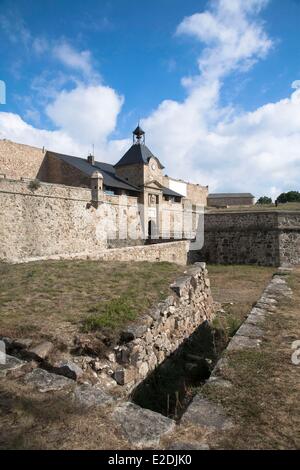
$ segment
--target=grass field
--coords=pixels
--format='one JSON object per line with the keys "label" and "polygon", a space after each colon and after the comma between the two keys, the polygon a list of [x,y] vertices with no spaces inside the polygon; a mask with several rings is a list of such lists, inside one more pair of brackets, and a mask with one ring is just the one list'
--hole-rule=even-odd
{"label": "grass field", "polygon": [[[261,449],[300,449],[300,405],[299,398],[300,382],[299,367],[291,362],[292,351],[291,344],[300,339],[300,318],[299,314],[300,294],[300,268],[296,268],[293,272],[287,276],[287,282],[294,292],[292,298],[285,298],[279,302],[276,314],[268,316],[263,327],[265,334],[260,350],[250,350],[226,352],[225,356],[228,362],[222,376],[235,386],[230,388],[203,386],[200,392],[210,399],[221,404],[235,423],[235,427],[225,433],[209,435],[195,427],[179,428],[176,438],[184,442],[206,440],[212,449]],[[223,307],[225,311],[221,316],[226,324],[226,302],[230,300],[234,305],[229,304],[229,315],[238,318],[242,316],[255,297],[264,287],[270,273],[265,272],[266,277],[259,268],[243,267],[220,267],[210,266],[212,288],[215,298],[225,303]]]}
{"label": "grass field", "polygon": [[117,330],[143,313],[154,303],[166,297],[170,292],[169,285],[183,270],[182,266],[165,262],[157,263],[140,262],[136,263],[101,262],[93,261],[44,261],[17,265],[0,264],[0,330],[2,335],[14,337],[43,337],[54,340],[58,337],[62,340],[66,339],[78,331],[86,331],[102,328]]}
{"label": "grass field", "polygon": [[[224,389],[222,393],[216,394],[213,398],[221,402],[229,414],[233,416],[238,426],[224,436],[208,443],[214,448],[239,449],[243,448],[264,449],[286,449],[299,447],[299,368],[291,363],[291,343],[300,337],[299,307],[300,299],[300,268],[288,276],[288,282],[295,294],[292,299],[281,302],[278,315],[270,317],[265,327],[266,337],[261,351],[239,352],[230,355],[230,380],[239,385],[233,389]],[[37,394],[19,381],[12,379],[0,379],[0,449],[126,449],[130,448],[111,418],[111,406],[101,410],[76,410],[68,398],[60,393]],[[214,300],[220,303],[221,310],[219,314],[220,327],[231,329],[233,319],[238,323],[245,317],[262,292],[275,269],[250,266],[208,266]],[[89,281],[84,287],[88,293],[88,283],[95,279],[95,267],[89,266],[93,275],[89,276],[87,266],[78,266],[72,262],[66,271],[62,270],[57,283],[61,282],[64,287],[63,294],[68,302],[66,289],[68,285],[81,298],[74,282],[85,272]],[[162,447],[167,446],[176,439],[184,442],[202,440],[204,435],[199,429],[191,427],[184,428],[178,427],[174,435],[162,442]],[[25,286],[24,273],[33,268],[42,269],[39,263],[30,265],[23,265],[25,271],[18,271],[22,266],[11,266],[17,269],[10,279],[16,279],[16,271],[22,288],[31,306],[37,291],[37,284],[31,291]],[[164,279],[164,284],[168,290],[166,278],[174,276],[180,267],[162,265],[157,267],[156,279]],[[149,281],[149,271],[147,279],[147,263],[140,266],[131,266],[133,278],[141,283]],[[19,324],[16,318],[22,318],[21,313],[22,298],[19,291],[16,305],[20,305],[19,317],[12,315],[14,328]],[[94,298],[87,308],[95,304],[97,288],[90,289]],[[36,312],[31,318],[32,324],[38,324]],[[78,320],[74,310],[75,317],[70,318],[65,322]],[[162,291],[161,286],[154,294],[159,296]],[[50,265],[49,274],[54,273]],[[3,284],[3,270],[0,280]],[[139,277],[138,273],[143,272],[144,276]],[[46,274],[43,282],[47,284]]]}
{"label": "grass field", "polygon": [[279,204],[276,208],[275,204],[265,205],[241,206],[233,206],[226,208],[219,208],[221,209],[213,208],[206,208],[204,212],[241,212],[256,211],[260,212],[269,211],[295,211],[299,212],[300,210],[300,203],[286,203],[284,204]]}
{"label": "grass field", "polygon": [[217,440],[216,444],[217,448],[236,449],[300,449],[300,404],[299,399],[300,381],[299,366],[292,363],[291,358],[292,351],[291,346],[293,342],[300,339],[300,319],[299,315],[300,293],[300,271],[298,267],[288,278],[288,283],[293,290],[293,297],[282,299],[279,304],[278,313],[268,317],[264,324],[265,336],[260,351],[248,350],[226,354],[229,360],[226,378],[236,385],[233,389],[220,391],[217,398],[234,418],[237,425],[233,430]]}
{"label": "grass field", "polygon": [[275,270],[273,267],[266,267],[235,265],[231,266],[213,265],[209,265],[208,268],[211,285],[212,295],[215,302],[219,302],[222,307],[213,321],[213,326],[223,330],[228,339],[234,334],[246,317],[254,304],[262,293],[267,283],[271,278]]}

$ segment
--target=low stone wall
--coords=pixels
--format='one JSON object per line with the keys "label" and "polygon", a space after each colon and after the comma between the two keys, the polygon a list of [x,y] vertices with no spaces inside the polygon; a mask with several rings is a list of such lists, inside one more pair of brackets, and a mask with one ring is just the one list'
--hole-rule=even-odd
{"label": "low stone wall", "polygon": [[293,212],[275,212],[229,212],[211,213],[205,214],[204,223],[204,247],[198,254],[198,261],[204,261],[217,264],[253,264],[271,266],[278,266],[282,264],[296,264],[300,263],[300,214]]}
{"label": "low stone wall", "polygon": [[130,391],[171,354],[205,321],[210,321],[213,315],[212,300],[207,270],[204,263],[197,263],[187,269],[184,275],[176,280],[171,286],[174,293],[141,318],[139,322],[125,329],[121,334],[119,344],[106,356],[111,360],[109,369],[114,370],[113,376],[119,385],[125,386],[126,392]]}
{"label": "low stone wall", "polygon": [[172,242],[149,245],[136,246],[105,250],[98,258],[108,261],[140,261],[159,262],[163,261],[176,263],[182,265],[186,265],[188,256],[189,242],[187,241],[178,241],[176,242]]}

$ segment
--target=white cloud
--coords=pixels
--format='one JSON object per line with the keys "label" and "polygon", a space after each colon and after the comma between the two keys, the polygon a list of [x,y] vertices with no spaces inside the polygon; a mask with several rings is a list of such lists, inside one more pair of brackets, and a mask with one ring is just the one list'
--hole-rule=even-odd
{"label": "white cloud", "polygon": [[[182,82],[187,90],[187,98],[183,101],[165,100],[149,116],[142,120],[150,147],[167,167],[167,174],[202,184],[210,184],[210,191],[251,191],[257,196],[264,194],[273,196],[286,189],[299,189],[300,173],[300,100],[299,79],[293,83],[294,91],[286,98],[274,103],[268,103],[252,112],[241,112],[232,107],[224,107],[219,103],[224,83],[224,78],[232,72],[243,73],[257,61],[266,55],[273,45],[257,15],[266,4],[268,0],[212,0],[207,11],[185,18],[177,28],[177,35],[188,35],[201,44],[198,58],[199,72],[196,76],[183,78]],[[80,156],[85,155],[91,150],[91,144],[95,142],[96,156],[106,161],[116,162],[130,144],[130,140],[112,140],[111,135],[116,128],[118,116],[122,108],[123,98],[113,89],[93,81],[94,71],[92,56],[86,51],[78,52],[69,45],[59,50],[56,57],[76,75],[72,79],[74,88],[70,91],[63,90],[64,77],[59,90],[52,90],[48,97],[49,103],[45,111],[58,130],[48,131],[30,126],[18,116],[8,113],[0,113],[0,136],[14,140]]]}
{"label": "white cloud", "polygon": [[300,80],[297,80],[293,81],[292,86],[291,84],[292,89],[296,89],[300,88]]}
{"label": "white cloud", "polygon": [[64,65],[70,68],[81,72],[88,76],[89,76],[93,73],[92,59],[90,50],[78,51],[72,46],[65,41],[62,41],[54,46],[52,52],[54,57],[60,61]]}
{"label": "white cloud", "polygon": [[249,0],[245,1],[237,0],[220,0],[211,3],[211,9],[202,13],[197,13],[184,19],[177,28],[177,34],[181,35],[185,34],[194,37],[204,43],[206,47],[199,58],[198,63],[202,79],[209,79],[220,78],[234,69],[239,68],[246,68],[252,65],[258,59],[265,56],[272,45],[272,41],[268,38],[261,25],[256,21],[252,20],[252,15],[267,3],[265,0]]}
{"label": "white cloud", "polygon": [[65,91],[61,92],[56,98],[54,102],[47,107],[46,112],[56,126],[63,130],[74,139],[78,139],[81,143],[88,144],[97,143],[102,144],[106,141],[111,132],[115,129],[117,117],[121,109],[123,102],[123,98],[116,93],[113,89],[106,86],[87,86],[81,85],[69,92]]}
{"label": "white cloud", "polygon": [[49,131],[33,127],[27,123],[19,116],[13,113],[0,112],[0,137],[9,139],[17,142],[46,148],[73,154],[81,154],[84,149],[79,143],[73,140],[63,131]]}
{"label": "white cloud", "polygon": [[[65,39],[54,41],[50,41],[43,37],[34,37],[26,27],[22,19],[18,19],[18,28],[14,29],[10,19],[0,16],[0,26],[8,36],[10,41],[17,42],[26,38],[26,43],[36,54],[41,55],[46,53],[68,69],[68,75],[65,70],[55,69],[55,74],[51,69],[45,70],[32,81],[31,87],[34,93],[27,97],[22,97],[23,107],[23,116],[37,126],[41,121],[41,110],[51,120],[56,130],[50,131],[32,126],[24,121],[20,116],[10,113],[0,113],[0,137],[5,138],[62,152],[83,156],[90,152],[94,143],[96,156],[106,161],[119,152],[124,150],[129,141],[109,141],[109,137],[116,127],[117,118],[121,110],[124,99],[114,90],[108,86],[103,85],[100,75],[95,68],[95,62],[89,50],[78,50]],[[11,30],[15,33],[9,36]]]}
{"label": "white cloud", "polygon": [[[92,151],[92,145],[93,141],[83,140],[81,135],[74,138],[68,134],[65,130],[61,129],[51,131],[37,128],[27,123],[19,116],[13,113],[0,112],[0,139],[5,138],[17,142],[35,146],[62,153],[73,155],[84,158]],[[110,162],[115,160],[115,156],[124,153],[130,143],[127,139],[114,141],[110,141],[106,140],[95,142],[95,154],[98,159],[103,161]]]}
{"label": "white cloud", "polygon": [[32,44],[33,49],[36,53],[36,54],[40,55],[48,51],[50,46],[46,38],[42,37],[37,37],[33,39]]}
{"label": "white cloud", "polygon": [[[103,86],[89,86],[81,85],[68,92],[64,91],[58,94],[52,104],[48,106],[46,112],[58,130],[51,131],[37,128],[27,123],[17,114],[0,112],[0,138],[6,138],[18,142],[36,146],[63,153],[84,157],[91,151],[94,143],[96,157],[103,161],[114,161],[117,155],[121,155],[128,148],[130,141],[126,139],[122,140],[109,140],[109,136],[115,130],[117,118],[123,103],[123,97],[119,96],[113,89]],[[36,118],[36,116],[31,116],[32,110],[28,109],[27,118]]]}
{"label": "white cloud", "polygon": [[300,108],[299,91],[294,92],[290,97],[276,103],[270,103],[251,113],[237,111],[233,108],[225,108],[220,105],[220,95],[222,91],[224,77],[233,71],[242,73],[267,54],[273,44],[264,30],[263,25],[255,15],[267,4],[267,0],[215,0],[208,11],[185,18],[177,28],[177,35],[188,35],[205,44],[198,58],[199,72],[197,76],[183,78],[183,85],[187,87],[188,96],[183,102],[165,101],[141,123],[148,132],[148,140],[168,169],[168,174],[204,184],[210,184],[210,191],[251,191],[258,196],[263,193],[274,195],[274,188],[281,190],[298,186],[300,178],[300,159],[299,155],[300,133]]}
{"label": "white cloud", "polygon": [[32,40],[32,36],[31,33],[26,26],[22,18],[21,18],[13,12],[8,12],[10,13],[6,15],[2,14],[0,16],[0,28],[5,34],[11,43],[16,44],[20,44],[27,48],[28,48]]}

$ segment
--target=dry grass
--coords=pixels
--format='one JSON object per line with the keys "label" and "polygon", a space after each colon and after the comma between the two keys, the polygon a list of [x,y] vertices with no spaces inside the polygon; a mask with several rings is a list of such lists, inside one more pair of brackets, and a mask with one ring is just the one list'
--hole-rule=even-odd
{"label": "dry grass", "polygon": [[[292,299],[282,299],[276,314],[268,317],[264,325],[264,339],[260,350],[248,350],[225,353],[228,363],[223,376],[234,385],[229,389],[207,385],[201,388],[201,393],[215,402],[219,402],[236,424],[231,431],[207,435],[199,428],[179,428],[175,437],[182,442],[207,442],[212,449],[300,449],[300,413],[299,392],[300,388],[299,367],[291,363],[292,342],[300,339],[300,319],[299,315],[300,293],[300,267],[286,278],[294,293]],[[213,294],[217,301],[234,303],[230,305],[231,313],[239,318],[243,317],[249,306],[258,298],[272,272],[268,268],[221,266],[209,266]],[[170,444],[168,438],[164,445]],[[225,312],[222,317],[227,317]]]}
{"label": "dry grass", "polygon": [[110,328],[117,329],[146,311],[153,304],[169,294],[169,285],[184,268],[172,263],[150,263],[146,262],[134,263],[103,262],[89,261],[45,261],[18,265],[0,264],[0,334],[15,337],[46,337],[53,340],[57,338],[68,343],[68,338],[84,327],[88,330],[90,318],[101,320],[97,326],[101,327],[101,321]]}
{"label": "dry grass", "polygon": [[275,204],[265,205],[241,206],[233,206],[226,208],[206,208],[205,211],[210,213],[211,212],[237,212],[235,211],[241,212],[258,211],[256,212],[273,211],[300,211],[300,203],[294,202],[296,203],[291,203],[279,204],[276,208]]}
{"label": "dry grass", "polygon": [[34,391],[21,383],[10,380],[0,380],[0,449],[60,449],[88,449],[92,450],[107,449],[125,449],[129,447],[110,417],[111,407],[107,406],[103,409],[80,409],[74,406],[70,397],[58,392],[50,392],[43,394]]}
{"label": "dry grass", "polygon": [[[214,441],[209,442],[210,447],[232,449],[250,448],[255,449],[269,448],[274,449],[299,447],[299,368],[291,364],[291,342],[300,338],[299,316],[300,288],[300,269],[290,277],[289,282],[294,291],[293,302],[282,302],[279,315],[270,317],[266,326],[267,334],[261,352],[230,353],[229,358],[231,365],[228,378],[236,384],[236,388],[220,393],[215,391],[213,398],[221,402],[239,425],[224,437],[214,435]],[[0,380],[0,447],[6,449],[122,449],[129,447],[110,417],[111,409],[85,411],[74,408],[68,397],[58,393],[39,394],[17,381],[10,379]],[[237,266],[209,266],[210,277],[215,300],[227,303],[230,312],[240,318],[244,317],[253,303],[257,300],[272,274],[272,268]],[[206,437],[201,430],[192,427],[184,428],[179,427],[173,436],[161,443],[166,446],[175,439],[182,441],[201,441]],[[204,392],[208,395],[212,393],[204,388]]]}
{"label": "dry grass", "polygon": [[249,350],[227,353],[228,361],[225,377],[235,385],[232,389],[217,390],[205,385],[203,392],[208,396],[221,403],[237,424],[233,430],[222,436],[216,436],[212,442],[212,446],[217,448],[234,449],[300,449],[300,410],[299,395],[300,385],[299,366],[292,364],[291,359],[292,352],[291,347],[292,342],[300,339],[299,305],[300,301],[300,269],[290,275],[288,281],[294,292],[293,298],[281,300],[276,314],[268,317],[264,325],[265,335],[260,351]]}
{"label": "dry grass", "polygon": [[231,266],[209,265],[208,268],[211,285],[212,294],[214,301],[222,304],[223,313],[219,312],[213,323],[214,327],[227,331],[228,337],[232,336],[244,320],[255,303],[262,293],[266,285],[271,278],[274,272],[274,267],[265,267],[237,265]]}

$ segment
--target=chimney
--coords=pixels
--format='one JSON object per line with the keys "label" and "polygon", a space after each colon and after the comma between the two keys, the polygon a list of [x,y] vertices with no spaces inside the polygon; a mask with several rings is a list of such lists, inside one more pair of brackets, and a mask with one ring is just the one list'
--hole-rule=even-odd
{"label": "chimney", "polygon": [[90,165],[94,165],[95,164],[95,160],[94,155],[90,154],[89,154],[87,158],[87,160]]}

